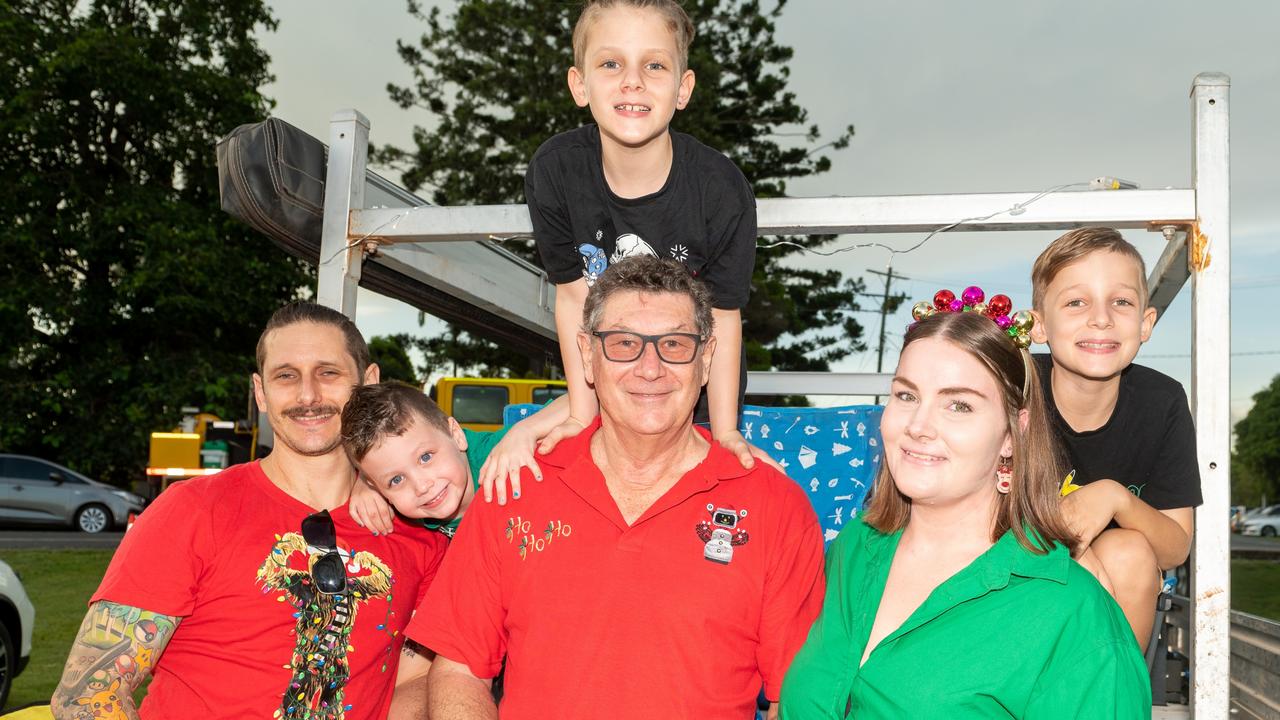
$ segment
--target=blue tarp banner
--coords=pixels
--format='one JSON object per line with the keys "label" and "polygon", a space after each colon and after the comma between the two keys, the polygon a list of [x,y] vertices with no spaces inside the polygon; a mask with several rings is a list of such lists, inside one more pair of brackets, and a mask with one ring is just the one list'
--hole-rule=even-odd
{"label": "blue tarp banner", "polygon": [[[747,441],[768,452],[805,491],[813,505],[824,533],[824,540],[828,545],[845,525],[859,510],[873,482],[881,460],[879,425],[883,407],[875,404],[826,408],[779,408],[744,406],[741,418],[741,430]],[[504,416],[505,424],[510,425],[540,409],[541,405],[528,404],[507,406]]]}

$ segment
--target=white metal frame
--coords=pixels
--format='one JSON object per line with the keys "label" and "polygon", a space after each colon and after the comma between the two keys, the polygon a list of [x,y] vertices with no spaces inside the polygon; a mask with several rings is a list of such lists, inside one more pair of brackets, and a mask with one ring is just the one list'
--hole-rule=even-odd
{"label": "white metal frame", "polygon": [[[1149,278],[1151,302],[1162,314],[1189,278],[1192,282],[1193,352],[1192,399],[1204,503],[1197,511],[1192,557],[1192,713],[1201,719],[1212,720],[1229,716],[1229,541],[1228,528],[1230,440],[1229,191],[1229,77],[1205,72],[1194,79],[1191,96],[1194,125],[1192,189],[1056,192],[1019,207],[1040,193],[1020,193],[772,199],[757,203],[760,235],[929,232],[967,217],[993,217],[955,227],[953,231],[1058,230],[1095,226],[1163,231],[1169,243]],[[376,249],[371,261],[391,264],[410,280],[439,288],[546,338],[554,338],[554,289],[537,269],[498,249],[488,240],[532,233],[527,209],[523,205],[365,208],[365,177],[369,122],[357,112],[345,109],[332,118],[318,297],[321,302],[353,317],[363,252]],[[749,391],[762,394],[884,395],[889,375],[869,373],[750,373]],[[482,268],[455,261],[459,247],[468,247]],[[399,199],[414,197],[400,190]]]}

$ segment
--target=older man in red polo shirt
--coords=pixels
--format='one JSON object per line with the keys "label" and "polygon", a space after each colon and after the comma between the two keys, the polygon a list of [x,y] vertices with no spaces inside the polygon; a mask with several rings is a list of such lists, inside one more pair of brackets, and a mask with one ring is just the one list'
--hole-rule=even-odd
{"label": "older man in red polo shirt", "polygon": [[427,681],[431,719],[497,718],[490,683],[505,664],[503,719],[695,718],[751,718],[760,689],[776,702],[785,672],[819,610],[823,592],[821,538],[817,519],[800,487],[763,462],[748,470],[691,421],[700,389],[706,381],[714,346],[709,295],[677,262],[637,256],[612,265],[589,292],[579,338],[587,377],[599,397],[600,418],[541,459],[544,478],[513,505],[476,504],[468,513],[436,579],[406,633],[437,655]]}

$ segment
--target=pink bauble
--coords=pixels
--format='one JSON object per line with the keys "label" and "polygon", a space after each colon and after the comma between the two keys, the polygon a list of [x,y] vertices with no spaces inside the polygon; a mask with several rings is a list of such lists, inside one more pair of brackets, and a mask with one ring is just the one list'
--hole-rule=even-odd
{"label": "pink bauble", "polygon": [[972,306],[982,302],[985,298],[985,294],[981,288],[976,286],[971,286],[964,289],[961,296],[964,305]]}

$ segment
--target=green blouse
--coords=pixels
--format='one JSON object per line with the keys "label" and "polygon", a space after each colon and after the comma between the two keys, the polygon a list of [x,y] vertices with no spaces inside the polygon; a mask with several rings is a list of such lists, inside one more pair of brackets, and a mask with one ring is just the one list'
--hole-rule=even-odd
{"label": "green blouse", "polygon": [[1010,531],[968,566],[941,584],[899,628],[886,636],[859,667],[901,534],[883,535],[858,519],[848,524],[827,554],[827,591],[822,612],[792,664],[784,682],[780,709],[783,720],[847,717],[858,718],[926,719],[999,718],[1150,718],[1151,710],[1150,682],[1144,659],[1119,607],[1088,571],[1073,561],[1061,545],[1041,556],[1024,549]]}

